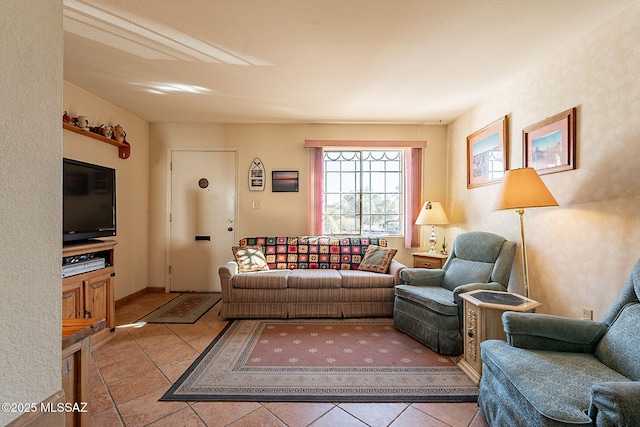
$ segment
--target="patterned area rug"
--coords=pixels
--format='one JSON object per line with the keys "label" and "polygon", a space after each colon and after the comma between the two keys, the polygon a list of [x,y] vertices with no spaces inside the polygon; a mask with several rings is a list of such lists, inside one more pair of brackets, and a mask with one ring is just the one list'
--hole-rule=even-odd
{"label": "patterned area rug", "polygon": [[138,322],[155,323],[173,323],[190,324],[195,322],[219,301],[222,297],[218,294],[204,293],[183,293],[145,316],[138,320]]}
{"label": "patterned area rug", "polygon": [[392,319],[295,320],[238,320],[230,322],[227,326],[161,399],[176,401],[297,401],[324,402],[460,402],[477,400],[478,389],[459,368],[451,357],[439,355],[394,328]]}

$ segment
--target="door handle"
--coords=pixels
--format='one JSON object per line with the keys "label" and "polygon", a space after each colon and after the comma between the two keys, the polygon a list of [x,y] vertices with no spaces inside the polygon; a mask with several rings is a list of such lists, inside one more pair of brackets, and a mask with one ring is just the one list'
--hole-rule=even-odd
{"label": "door handle", "polygon": [[196,235],[195,237],[195,241],[210,241],[211,239],[211,237],[207,235],[208,236],[199,235],[201,236]]}

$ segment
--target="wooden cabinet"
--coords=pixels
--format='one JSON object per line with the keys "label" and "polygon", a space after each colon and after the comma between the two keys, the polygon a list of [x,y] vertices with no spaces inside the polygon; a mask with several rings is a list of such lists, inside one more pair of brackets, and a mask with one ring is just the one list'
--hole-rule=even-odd
{"label": "wooden cabinet", "polygon": [[421,268],[438,269],[442,268],[448,257],[448,255],[438,254],[431,254],[427,252],[415,252],[417,253],[412,253],[413,257],[413,268]]}
{"label": "wooden cabinet", "polygon": [[459,295],[464,301],[463,313],[464,317],[463,339],[464,343],[464,353],[458,365],[477,385],[480,381],[482,370],[482,363],[480,349],[480,343],[486,340],[493,339],[507,340],[502,323],[502,315],[505,311],[532,312],[542,303],[513,293],[483,290],[470,291]]}
{"label": "wooden cabinet", "polygon": [[91,337],[104,331],[105,320],[89,319],[62,319],[62,388],[65,392],[66,402],[74,411],[65,411],[65,426],[90,426],[90,400],[91,386],[90,382],[91,344]]}
{"label": "wooden cabinet", "polygon": [[84,317],[84,298],[83,281],[75,281],[71,283],[63,284],[62,291],[62,319],[76,318],[80,318]]}
{"label": "wooden cabinet", "polygon": [[115,327],[115,312],[114,289],[115,284],[114,249],[116,242],[112,241],[96,241],[92,243],[63,247],[63,262],[80,258],[103,258],[105,262],[105,267],[63,278],[62,285],[62,319],[87,318],[98,320],[105,319],[105,328],[100,332],[93,334],[92,341],[95,346],[105,340]]}

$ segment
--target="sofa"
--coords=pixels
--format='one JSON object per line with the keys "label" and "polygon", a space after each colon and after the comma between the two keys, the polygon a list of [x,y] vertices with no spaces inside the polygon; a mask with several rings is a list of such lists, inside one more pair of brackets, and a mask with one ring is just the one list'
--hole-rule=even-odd
{"label": "sofa", "polygon": [[618,297],[601,322],[566,318],[544,314],[504,312],[502,319],[508,341],[489,340],[480,344],[483,364],[478,401],[480,408],[488,422],[492,426],[640,426],[640,259],[636,264]]}
{"label": "sofa", "polygon": [[320,318],[391,317],[393,313],[394,286],[399,283],[399,272],[406,267],[392,258],[397,250],[387,247],[387,239],[372,237],[360,237],[342,238],[323,236],[302,236],[298,237],[255,237],[242,239],[233,250],[236,258],[219,268],[222,292],[221,316],[227,318]]}

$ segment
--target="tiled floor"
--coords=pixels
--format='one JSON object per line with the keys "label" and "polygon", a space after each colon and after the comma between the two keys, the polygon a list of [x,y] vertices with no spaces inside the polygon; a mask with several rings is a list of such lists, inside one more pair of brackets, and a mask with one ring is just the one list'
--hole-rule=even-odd
{"label": "tiled floor", "polygon": [[118,326],[112,340],[94,349],[91,370],[91,423],[92,427],[137,426],[292,426],[334,427],[339,426],[468,426],[479,427],[488,425],[474,403],[368,403],[320,403],[190,402],[159,402],[158,400],[207,346],[227,322],[218,317],[218,308],[214,307],[194,324],[166,325],[152,324],[136,327],[133,322],[179,294],[150,293],[116,310]]}

